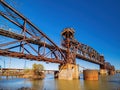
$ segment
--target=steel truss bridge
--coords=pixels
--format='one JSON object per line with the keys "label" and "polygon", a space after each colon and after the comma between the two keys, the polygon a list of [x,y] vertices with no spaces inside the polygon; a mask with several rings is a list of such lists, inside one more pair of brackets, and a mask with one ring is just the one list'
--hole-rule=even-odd
{"label": "steel truss bridge", "polygon": [[[62,36],[63,40],[61,42],[62,48],[59,47],[46,35],[37,27],[28,19],[20,13],[10,5],[6,2],[4,0],[0,0],[0,18],[2,18],[6,20],[16,27],[17,27],[17,32],[11,31],[10,29],[0,28],[0,35],[5,38],[6,38],[4,42],[0,42],[0,55],[3,56],[7,56],[12,57],[25,59],[32,60],[48,62],[55,63],[63,64],[68,63],[74,63],[75,65],[75,58],[80,59],[97,64],[102,68],[110,70],[115,70],[114,66],[110,64],[111,63],[105,61],[104,56],[101,55],[95,50],[89,46],[81,43],[76,40],[73,35],[74,34],[74,30],[71,28],[65,28],[63,32],[61,33],[63,37]],[[72,35],[72,38],[69,37],[70,42],[66,41],[68,40],[66,34],[67,33],[70,35]],[[73,58],[71,62],[69,59],[69,58]],[[4,38],[0,38],[1,40]]]}

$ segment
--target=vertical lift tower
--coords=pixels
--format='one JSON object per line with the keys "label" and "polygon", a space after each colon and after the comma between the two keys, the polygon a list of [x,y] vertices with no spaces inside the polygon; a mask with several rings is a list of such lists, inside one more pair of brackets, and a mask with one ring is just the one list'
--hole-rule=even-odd
{"label": "vertical lift tower", "polygon": [[70,28],[65,28],[61,34],[62,35],[62,39],[61,43],[62,47],[63,48],[67,51],[65,53],[66,59],[65,64],[61,64],[59,67],[59,71],[58,78],[61,79],[68,79],[66,80],[78,79],[79,77],[79,67],[80,66],[76,65],[76,61],[75,58],[76,60],[77,45],[74,45],[76,40],[74,38],[74,29]]}

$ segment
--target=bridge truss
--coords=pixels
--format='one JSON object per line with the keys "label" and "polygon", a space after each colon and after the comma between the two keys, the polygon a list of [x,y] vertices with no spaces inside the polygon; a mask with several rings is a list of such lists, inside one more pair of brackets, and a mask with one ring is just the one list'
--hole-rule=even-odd
{"label": "bridge truss", "polygon": [[[101,68],[112,69],[114,69],[114,65],[113,67],[109,62],[105,62],[104,58],[105,57],[101,55],[95,50],[89,46],[81,43],[74,39],[75,38],[70,39],[70,41],[68,44],[64,36],[63,38],[62,44],[63,48],[58,47],[54,42],[37,27],[29,20],[20,13],[7,3],[3,0],[0,0],[0,18],[3,18],[7,20],[13,24],[14,25],[18,27],[17,31],[18,33],[12,31],[8,29],[7,30],[3,28],[0,29],[0,35],[8,39],[0,44],[0,55],[5,56],[15,57],[20,58],[32,60],[42,61],[56,63],[64,64],[65,63],[75,63],[75,59],[77,58],[100,65]],[[73,34],[74,32],[75,31],[70,28],[66,28],[62,33],[62,35],[65,36],[65,32],[66,30],[71,32]],[[72,62],[68,61],[70,55],[73,60]],[[64,46],[67,45],[69,46]]]}
{"label": "bridge truss", "polygon": [[0,54],[4,56],[9,56],[22,58],[34,60],[50,62],[59,63],[64,63],[64,61],[65,57],[63,53],[55,43],[50,39],[39,29],[26,18],[12,7],[5,2],[6,1],[0,0],[0,4],[3,8],[0,11],[0,16],[1,16],[9,21],[15,25],[19,28],[18,34],[17,34],[13,32],[8,31],[10,30],[6,30],[0,29],[1,34],[0,35],[2,35],[6,37],[8,37],[9,41],[5,42],[0,44]]}

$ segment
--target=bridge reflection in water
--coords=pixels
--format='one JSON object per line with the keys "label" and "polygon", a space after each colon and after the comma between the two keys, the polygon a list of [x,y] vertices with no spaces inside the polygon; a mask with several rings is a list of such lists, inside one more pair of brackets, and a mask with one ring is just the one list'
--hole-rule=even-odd
{"label": "bridge reflection in water", "polygon": [[[82,77],[82,73],[81,75],[80,78],[81,76],[80,80],[74,80],[70,81],[66,80],[62,80],[54,79],[53,75],[49,74],[48,74],[44,80],[30,80],[19,78],[10,79],[10,78],[7,80],[3,78],[0,78],[1,79],[0,82],[0,89],[4,88],[5,90],[9,89],[7,90],[17,90],[19,88],[25,87],[32,88],[34,90],[119,90],[120,88],[119,83],[120,85],[120,74],[117,74],[113,76],[101,76],[99,80],[100,81],[84,81]],[[6,85],[7,83],[7,87]]]}

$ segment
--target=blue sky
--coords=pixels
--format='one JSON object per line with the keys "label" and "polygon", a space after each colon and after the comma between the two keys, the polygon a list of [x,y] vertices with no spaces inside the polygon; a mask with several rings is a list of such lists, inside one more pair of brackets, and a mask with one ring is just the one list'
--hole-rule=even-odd
{"label": "blue sky", "polygon": [[[71,27],[75,29],[75,38],[80,42],[88,45],[92,47],[105,56],[105,60],[109,62],[114,65],[116,69],[120,69],[120,47],[119,49],[120,43],[120,0],[34,0],[36,1],[30,0],[17,0],[15,5],[14,6],[23,14],[28,18],[46,34],[51,39],[59,46],[60,44],[60,34],[63,29],[67,27]],[[81,60],[77,60],[78,63],[82,66],[90,68],[98,68],[98,66]],[[47,69],[57,68],[57,64],[47,64],[43,63]],[[28,61],[26,61],[30,63],[32,62]],[[29,65],[28,67],[32,64],[27,64]]]}

